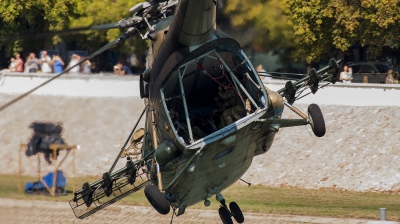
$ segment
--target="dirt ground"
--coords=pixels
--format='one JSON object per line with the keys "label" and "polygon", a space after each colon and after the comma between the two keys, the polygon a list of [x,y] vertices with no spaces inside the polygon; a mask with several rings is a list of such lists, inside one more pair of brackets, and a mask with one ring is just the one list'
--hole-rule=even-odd
{"label": "dirt ground", "polygon": [[[101,211],[83,220],[77,219],[74,215],[68,203],[62,202],[54,202],[34,201],[7,199],[0,198],[0,224],[20,224],[24,223],[35,224],[50,224],[61,223],[65,224],[76,223],[80,223],[84,224],[91,223],[113,223],[124,224],[122,223],[149,224],[170,223],[172,213],[165,216],[159,214],[153,209],[149,207],[130,206],[122,205],[112,205]],[[275,215],[256,213],[246,213],[244,215],[246,224],[273,223],[291,224],[296,223],[307,223],[330,224],[336,223],[347,224],[356,224],[367,223],[369,220],[353,219],[345,219],[287,215]],[[185,214],[179,217],[174,217],[173,223],[178,224],[187,224],[191,223],[195,224],[206,223],[222,223],[220,219],[217,211],[197,210],[188,209]]]}

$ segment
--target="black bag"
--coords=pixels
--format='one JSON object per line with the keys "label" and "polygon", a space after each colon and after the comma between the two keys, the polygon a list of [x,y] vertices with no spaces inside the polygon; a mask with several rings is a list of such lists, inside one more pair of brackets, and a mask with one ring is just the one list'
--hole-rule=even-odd
{"label": "black bag", "polygon": [[[31,156],[35,155],[40,152],[44,154],[45,159],[48,164],[52,164],[51,163],[50,155],[54,160],[53,150],[50,149],[50,144],[66,144],[61,136],[62,132],[62,126],[59,124],[39,122],[34,122],[29,126],[34,132],[28,144],[27,149],[25,153],[27,156]],[[59,149],[56,150],[56,155],[59,156]]]}

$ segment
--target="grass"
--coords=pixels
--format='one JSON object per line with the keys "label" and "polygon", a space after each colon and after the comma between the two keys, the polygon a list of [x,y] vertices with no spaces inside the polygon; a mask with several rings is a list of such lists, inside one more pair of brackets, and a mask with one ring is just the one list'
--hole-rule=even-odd
{"label": "grass", "polygon": [[[349,218],[379,219],[379,208],[387,208],[387,220],[400,220],[400,194],[380,193],[368,193],[344,191],[326,190],[314,190],[290,188],[282,188],[259,186],[248,186],[234,185],[222,192],[228,203],[234,201],[238,203],[243,211],[276,214],[284,214]],[[67,202],[73,198],[71,193],[65,196],[54,197],[37,195],[28,195],[18,192],[18,176],[12,175],[0,175],[0,198],[6,198],[32,200],[60,201]],[[125,198],[117,203],[122,204],[150,206],[142,191],[140,191]],[[195,205],[189,208],[215,210],[219,207],[219,203],[213,198],[210,199],[211,203],[211,207],[205,207],[202,202]],[[86,180],[90,183],[98,179],[98,177],[88,177],[84,178],[77,178],[76,182],[78,190]],[[22,177],[23,188],[27,181],[37,181],[36,177]],[[67,190],[72,190],[72,181],[68,179]]]}

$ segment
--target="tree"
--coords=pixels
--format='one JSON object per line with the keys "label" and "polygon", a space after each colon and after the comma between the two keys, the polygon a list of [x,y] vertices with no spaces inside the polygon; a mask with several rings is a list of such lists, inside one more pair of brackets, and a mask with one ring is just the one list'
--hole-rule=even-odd
{"label": "tree", "polygon": [[[18,38],[16,35],[23,37],[28,33],[42,33],[48,31],[55,31],[66,30],[76,28],[89,27],[93,25],[97,25],[117,22],[122,19],[129,17],[129,9],[137,3],[143,1],[135,0],[131,1],[125,0],[114,1],[114,0],[97,1],[91,0],[26,0],[22,1],[8,0],[2,0],[0,4],[0,36],[8,40],[12,37],[10,41],[0,43],[0,45],[5,44],[9,55],[26,48],[32,50],[47,49],[62,41],[75,43],[79,49],[93,52],[107,43],[113,40],[124,32],[118,29],[113,29],[102,31],[88,31],[63,35],[50,34],[43,40],[31,40],[29,35],[25,38]],[[135,51],[142,54],[147,48],[148,44],[138,36],[118,45],[116,48],[120,53],[131,53]]]}
{"label": "tree", "polygon": [[[50,30],[58,30],[63,28],[69,23],[70,15],[75,13],[78,5],[83,0],[54,0],[50,1],[46,0],[26,0],[22,1],[8,0],[2,0],[0,3],[0,37],[5,37],[17,34],[23,31],[36,32],[42,32]],[[20,51],[22,47],[26,46],[27,44],[32,45],[33,42],[16,40],[16,41],[7,42],[7,50],[10,54],[16,51]],[[36,42],[36,44],[41,45],[40,43]]]}
{"label": "tree", "polygon": [[[69,28],[74,29],[72,28],[88,27],[92,25],[98,25],[118,22],[122,19],[132,16],[129,11],[130,8],[138,3],[143,2],[142,0],[122,0],[116,1],[112,0],[98,1],[91,0],[83,4],[79,4],[77,10],[78,16],[70,17],[70,21]],[[108,29],[110,30],[98,31],[87,31],[83,33],[71,35],[68,36],[69,40],[75,40],[79,46],[93,52],[107,43],[112,41],[123,33],[126,30],[114,29]],[[147,42],[141,39],[139,35],[138,35],[116,46],[116,50],[121,53],[130,54],[134,52],[141,54],[145,52],[148,46]]]}
{"label": "tree", "polygon": [[358,43],[362,46],[368,46],[368,51],[376,56],[381,52],[384,47],[398,48],[400,41],[400,27],[398,26],[400,15],[400,0],[339,0],[335,1],[325,0],[285,0],[285,4],[291,13],[289,18],[294,26],[296,36],[299,38],[299,42],[307,54],[307,62],[316,61],[333,50],[347,51],[351,45]]}
{"label": "tree", "polygon": [[300,48],[298,39],[295,35],[295,30],[290,20],[288,20],[289,13],[283,1],[277,0],[250,0],[246,1],[238,0],[227,0],[224,12],[229,16],[232,25],[236,27],[253,27],[252,34],[252,38],[250,44],[253,49],[267,51],[279,51],[281,61],[285,63],[292,61],[304,60],[304,51]]}

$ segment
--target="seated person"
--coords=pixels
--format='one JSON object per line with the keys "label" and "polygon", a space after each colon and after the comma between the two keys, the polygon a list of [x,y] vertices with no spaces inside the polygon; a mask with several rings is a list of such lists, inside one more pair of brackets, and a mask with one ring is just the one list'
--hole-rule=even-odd
{"label": "seated person", "polygon": [[[179,119],[179,115],[174,109],[170,109],[169,112],[172,122],[176,130],[178,135],[182,137],[185,142],[186,143],[190,143],[190,137],[186,122],[180,122]],[[193,138],[195,141],[202,138],[206,136],[206,135],[199,127],[191,125],[193,126],[191,126]]]}
{"label": "seated person", "polygon": [[[219,127],[221,128],[228,125],[232,124],[233,122],[242,118],[242,114],[246,112],[246,108],[244,106],[242,102],[242,100],[234,88],[229,85],[231,84],[227,84],[220,88],[219,87],[218,97],[216,97],[216,100],[220,110],[222,111],[222,115],[220,117],[220,123]],[[249,100],[246,100],[246,105],[248,104],[247,101]]]}
{"label": "seated person", "polygon": [[132,75],[132,73],[128,66],[124,65],[120,62],[119,61],[115,67],[114,65],[114,74],[117,74],[122,76],[127,75]]}

